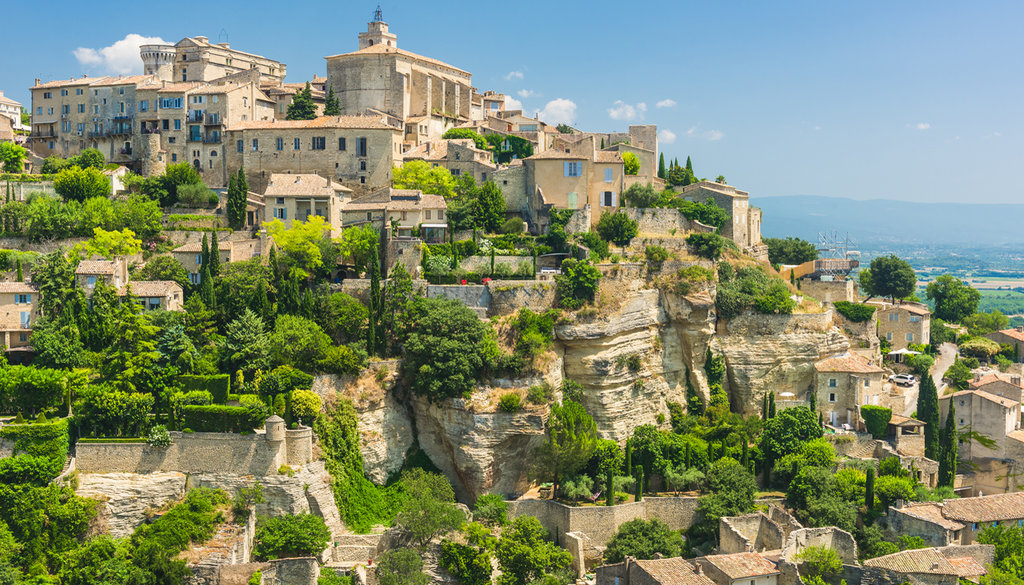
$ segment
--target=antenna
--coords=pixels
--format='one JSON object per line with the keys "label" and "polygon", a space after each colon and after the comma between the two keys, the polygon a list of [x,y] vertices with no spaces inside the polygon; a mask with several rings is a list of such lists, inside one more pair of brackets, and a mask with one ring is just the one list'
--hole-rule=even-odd
{"label": "antenna", "polygon": [[382,11],[380,6],[379,3],[375,11],[373,19],[373,22],[383,22]]}

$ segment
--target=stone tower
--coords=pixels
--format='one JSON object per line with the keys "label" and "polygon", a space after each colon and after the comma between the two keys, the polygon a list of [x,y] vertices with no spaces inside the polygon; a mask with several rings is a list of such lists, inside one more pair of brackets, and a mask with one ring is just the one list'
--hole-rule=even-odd
{"label": "stone tower", "polygon": [[380,7],[378,6],[373,19],[368,25],[367,31],[359,34],[359,49],[363,49],[375,45],[384,45],[388,47],[397,48],[397,36],[389,32],[387,23],[383,21],[382,14]]}
{"label": "stone tower", "polygon": [[155,45],[144,45],[140,46],[140,55],[144,64],[144,73],[148,75],[155,75],[162,81],[173,81],[173,68],[176,57],[176,46],[167,44],[157,44]]}

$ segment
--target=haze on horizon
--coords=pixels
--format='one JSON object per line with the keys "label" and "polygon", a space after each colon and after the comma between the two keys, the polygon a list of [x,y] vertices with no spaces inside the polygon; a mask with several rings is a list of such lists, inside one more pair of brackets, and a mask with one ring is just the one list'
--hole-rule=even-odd
{"label": "haze on horizon", "polygon": [[[504,92],[551,123],[566,122],[585,130],[623,130],[631,124],[657,123],[666,158],[692,158],[697,176],[713,178],[720,174],[755,197],[807,194],[823,196],[932,202],[1017,203],[1022,192],[1016,171],[1024,164],[1022,37],[1017,29],[1024,16],[1024,5],[1006,1],[970,5],[943,1],[882,4],[795,2],[753,4],[652,2],[636,5],[579,2],[542,3],[529,0],[510,7],[439,11],[408,1],[382,3],[383,14],[404,49],[437,58],[472,72],[476,88]],[[200,35],[287,63],[290,83],[325,74],[324,56],[353,50],[377,3],[339,5],[320,1],[303,1],[281,6],[259,1],[240,11],[236,5],[208,4],[200,12],[170,11],[160,4],[137,3],[117,9],[117,19],[103,6],[59,0],[48,4],[49,14],[61,14],[60,34],[41,39],[28,11],[0,40],[0,48],[10,57],[0,71],[0,90],[29,108],[32,81],[141,71],[136,46],[153,38],[174,42],[186,36]]]}

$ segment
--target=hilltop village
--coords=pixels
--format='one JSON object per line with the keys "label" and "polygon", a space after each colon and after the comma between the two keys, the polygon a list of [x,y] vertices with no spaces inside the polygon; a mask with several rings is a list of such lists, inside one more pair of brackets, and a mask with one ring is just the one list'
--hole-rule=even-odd
{"label": "hilltop village", "polygon": [[286,83],[286,64],[198,36],[140,48],[144,74],[34,82],[29,110],[0,94],[0,271],[0,333],[0,583],[260,585],[415,584],[781,585],[1023,583],[1024,499],[1016,481],[1024,469],[1021,417],[1024,332],[998,313],[977,313],[978,293],[959,280],[940,275],[918,299],[914,269],[894,255],[864,263],[849,249],[792,239],[761,239],[762,215],[742,188],[697,176],[692,161],[665,160],[653,124],[602,133],[548,123],[510,106],[506,95],[474,88],[471,72],[403,49],[378,10],[350,51],[325,57],[325,77]]}

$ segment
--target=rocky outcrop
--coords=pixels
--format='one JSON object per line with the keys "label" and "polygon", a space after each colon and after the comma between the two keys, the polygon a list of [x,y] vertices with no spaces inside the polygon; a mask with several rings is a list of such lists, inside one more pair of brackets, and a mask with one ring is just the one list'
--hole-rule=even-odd
{"label": "rocky outcrop", "polygon": [[359,416],[360,447],[363,456],[364,472],[370,480],[379,485],[383,485],[390,477],[400,469],[404,461],[404,457],[413,443],[413,428],[406,408],[398,403],[393,392],[388,392],[379,400],[367,405],[356,405]]}
{"label": "rocky outcrop", "polygon": [[778,393],[791,392],[799,397],[812,386],[815,361],[843,352],[850,348],[849,341],[838,328],[833,326],[831,312],[794,315],[767,315],[748,312],[731,319],[718,321],[716,343],[726,360],[728,390],[733,410],[745,414],[759,414],[764,394],[769,390]]}
{"label": "rocky outcrop", "polygon": [[183,497],[186,487],[186,477],[184,473],[166,472],[144,474],[122,473],[94,474],[79,474],[77,496],[95,499],[101,502],[92,531],[100,533],[107,533],[116,538],[128,536],[147,519],[147,514]]}

